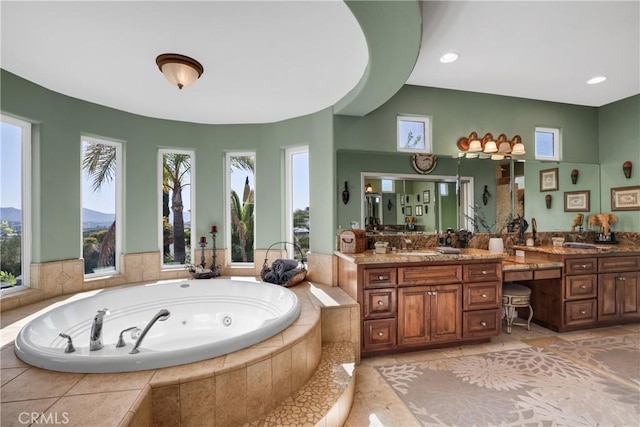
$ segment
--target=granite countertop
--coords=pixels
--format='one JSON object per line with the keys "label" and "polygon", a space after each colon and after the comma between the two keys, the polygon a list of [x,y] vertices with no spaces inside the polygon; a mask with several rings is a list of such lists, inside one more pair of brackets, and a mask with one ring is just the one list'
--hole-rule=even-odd
{"label": "granite countertop", "polygon": [[443,254],[436,252],[434,248],[426,248],[424,249],[415,249],[412,251],[407,251],[389,252],[385,254],[377,254],[372,250],[367,250],[366,252],[354,254],[346,254],[339,251],[333,252],[338,256],[355,264],[375,264],[406,263],[443,262],[477,260],[501,260],[509,256],[507,253],[503,253],[491,252],[487,250],[469,248],[465,249],[461,249],[459,254]]}
{"label": "granite countertop", "polygon": [[502,260],[502,271],[516,271],[539,270],[557,268],[563,268],[563,262],[557,261],[552,261],[531,255],[525,257],[510,256]]}
{"label": "granite countertop", "polygon": [[534,252],[557,255],[589,255],[605,253],[634,253],[632,252],[640,253],[640,246],[634,245],[626,245],[618,244],[616,245],[598,245],[594,248],[585,249],[550,246],[527,246],[515,245],[511,248],[515,250],[520,250],[528,252]]}

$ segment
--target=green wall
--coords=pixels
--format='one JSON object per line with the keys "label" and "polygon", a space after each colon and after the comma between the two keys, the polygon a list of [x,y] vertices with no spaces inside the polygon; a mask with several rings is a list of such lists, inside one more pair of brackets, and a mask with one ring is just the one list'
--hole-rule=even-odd
{"label": "green wall", "polygon": [[[331,109],[276,124],[244,125],[206,125],[148,118],[108,108],[55,93],[2,70],[2,112],[35,123],[33,158],[33,262],[72,259],[80,257],[80,139],[83,134],[124,141],[124,197],[123,252],[128,253],[158,251],[157,232],[157,149],[162,148],[190,149],[196,154],[196,223],[193,232],[205,236],[212,223],[216,223],[224,234],[224,165],[225,151],[256,151],[256,248],[267,248],[271,243],[284,239],[283,150],[287,147],[309,145],[312,177],[320,179],[331,187],[335,175],[333,170],[332,119]],[[324,236],[334,228],[332,194],[329,189],[315,189],[311,196],[311,216],[314,229],[311,238],[311,249],[316,252],[332,253],[333,240]],[[224,239],[220,239],[220,247],[224,247]]]}
{"label": "green wall", "polygon": [[[599,108],[554,103],[517,98],[406,85],[392,99],[365,117],[334,116],[335,145],[338,150],[337,171],[339,184],[348,179],[351,184],[359,184],[361,172],[382,172],[392,174],[414,173],[410,165],[410,154],[396,153],[396,115],[401,114],[427,115],[432,117],[434,151],[439,157],[438,166],[431,175],[455,175],[455,169],[441,169],[441,165],[457,154],[456,140],[474,130],[482,136],[485,132],[504,133],[510,138],[515,134],[521,135],[528,154],[518,157],[525,160],[525,217],[536,217],[540,231],[569,230],[574,213],[564,211],[564,192],[588,189],[591,193],[591,208],[587,215],[602,212],[610,212],[610,188],[639,185],[640,178],[640,94]],[[562,162],[534,162],[534,126],[560,127],[562,134]],[[495,197],[496,182],[493,162],[489,160],[462,159],[460,169],[461,176],[474,176],[474,202],[480,206],[484,185],[488,185],[489,192]],[[538,184],[539,169],[560,168],[560,190],[551,193],[554,199],[551,210],[546,209]],[[616,211],[619,221],[613,228],[619,231],[640,231],[640,211]],[[350,202],[349,206],[338,206],[338,224],[348,224],[351,218],[357,218],[359,204]],[[633,161],[635,168],[631,180],[624,179],[621,166],[625,160]],[[578,185],[572,185],[568,174],[574,167],[581,171]],[[494,202],[490,202],[484,209],[488,218],[495,216]]]}

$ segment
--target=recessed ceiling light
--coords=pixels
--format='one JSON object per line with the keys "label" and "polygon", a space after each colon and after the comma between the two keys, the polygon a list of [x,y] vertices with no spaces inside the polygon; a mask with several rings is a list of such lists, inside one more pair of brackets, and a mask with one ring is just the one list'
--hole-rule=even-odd
{"label": "recessed ceiling light", "polygon": [[456,61],[459,57],[459,55],[455,53],[446,53],[440,57],[440,61],[443,63],[450,63]]}
{"label": "recessed ceiling light", "polygon": [[607,77],[601,76],[597,76],[592,78],[587,81],[587,84],[597,84],[603,82],[607,79]]}

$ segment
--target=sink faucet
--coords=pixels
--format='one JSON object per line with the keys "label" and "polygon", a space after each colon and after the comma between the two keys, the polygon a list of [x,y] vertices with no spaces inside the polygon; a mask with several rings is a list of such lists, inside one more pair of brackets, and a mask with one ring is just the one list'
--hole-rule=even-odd
{"label": "sink faucet", "polygon": [[164,321],[168,319],[171,313],[166,309],[161,309],[148,323],[145,327],[141,334],[137,339],[132,350],[128,353],[135,354],[139,353],[139,347],[148,332],[154,324],[158,321]]}
{"label": "sink faucet", "polygon": [[102,337],[102,330],[103,320],[104,316],[109,314],[110,312],[107,308],[103,308],[105,309],[98,310],[97,314],[95,315],[91,329],[90,338],[90,351],[95,351],[103,348]]}

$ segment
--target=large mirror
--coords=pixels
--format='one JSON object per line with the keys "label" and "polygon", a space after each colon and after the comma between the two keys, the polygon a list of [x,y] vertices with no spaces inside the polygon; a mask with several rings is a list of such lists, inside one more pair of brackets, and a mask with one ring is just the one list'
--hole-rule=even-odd
{"label": "large mirror", "polygon": [[[535,218],[539,231],[569,231],[578,217],[583,216],[583,223],[576,226],[574,230],[588,229],[587,219],[589,215],[599,212],[600,202],[600,168],[597,164],[552,162],[510,159],[500,161],[478,158],[459,158],[457,175],[427,175],[362,172],[362,188],[370,188],[371,193],[363,196],[362,223],[367,230],[388,233],[412,231],[431,233],[443,231],[449,228],[456,230],[463,228],[483,232],[496,232],[512,218],[522,215],[530,224],[531,218]],[[474,213],[481,212],[486,222],[492,229],[475,228],[470,218],[474,218]],[[557,179],[553,186],[541,186],[541,180],[549,174]],[[571,205],[575,197],[586,204]],[[457,188],[459,177],[459,198]]]}
{"label": "large mirror", "polygon": [[473,206],[473,177],[457,176],[422,176],[407,174],[384,174],[372,172],[362,172],[362,186],[365,190],[363,201],[361,221],[367,231],[387,233],[410,232],[437,233],[450,228],[454,230],[460,229],[466,215],[471,213],[464,206]]}

